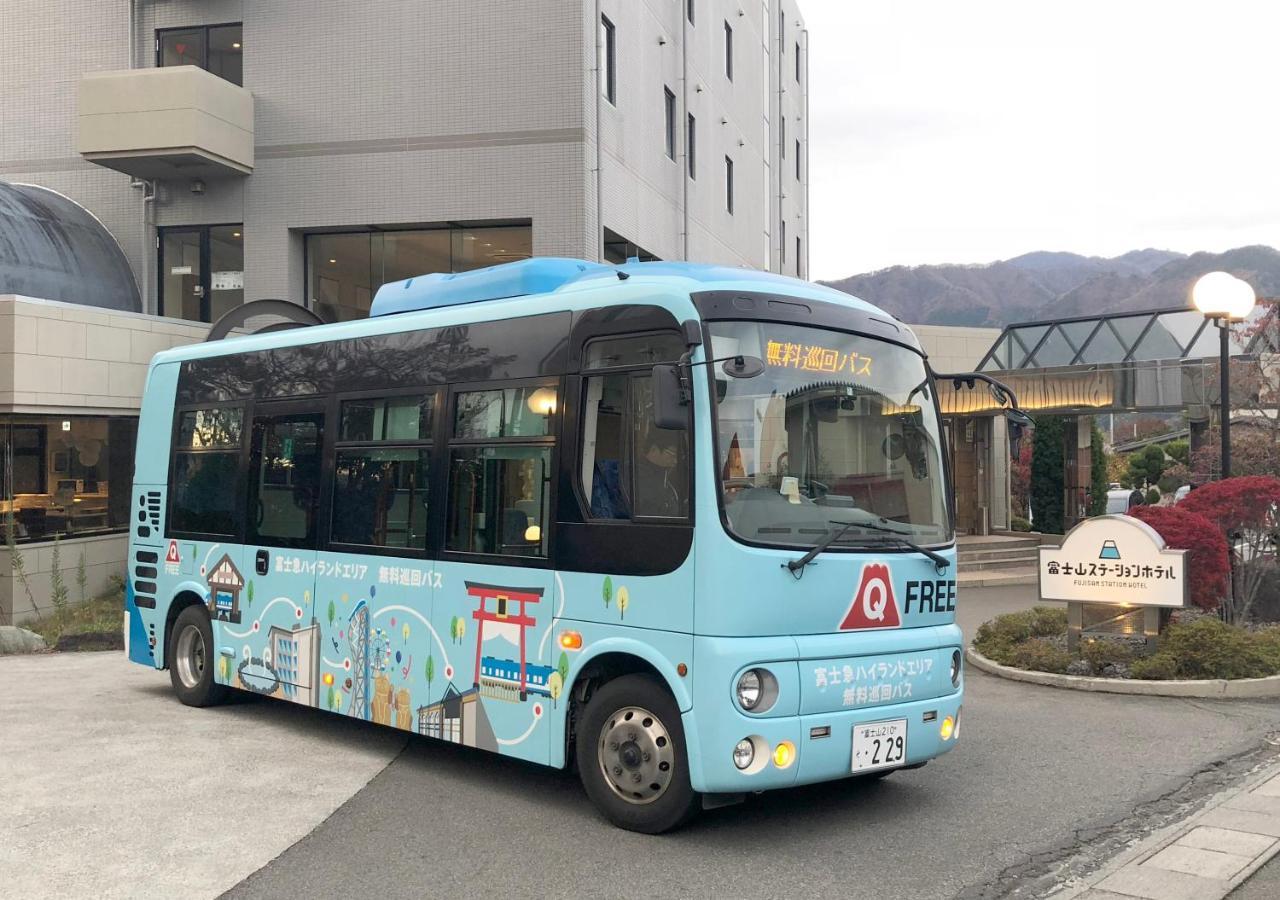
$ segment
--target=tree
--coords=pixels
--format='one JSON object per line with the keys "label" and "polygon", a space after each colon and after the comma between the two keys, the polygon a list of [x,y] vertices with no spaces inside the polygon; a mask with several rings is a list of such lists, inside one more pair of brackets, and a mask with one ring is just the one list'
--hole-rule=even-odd
{"label": "tree", "polygon": [[460,617],[458,619],[458,640],[461,644],[466,632],[466,620]]}
{"label": "tree", "polygon": [[1031,513],[1037,530],[1043,533],[1063,534],[1064,517],[1064,482],[1063,427],[1061,418],[1054,416],[1038,416],[1033,419],[1034,425],[1031,467],[1030,488]]}
{"label": "tree", "polygon": [[331,628],[333,627],[336,617],[336,607],[334,602],[331,598],[327,608],[327,616],[328,622]]}
{"label": "tree", "polygon": [[1107,492],[1109,484],[1107,455],[1104,448],[1104,435],[1095,424],[1091,431],[1091,469],[1090,502],[1089,515],[1094,516],[1105,514],[1107,501]]}
{"label": "tree", "polygon": [[254,599],[254,580],[249,580],[247,587],[247,595],[248,605],[252,606]]}
{"label": "tree", "polygon": [[1165,456],[1164,451],[1159,445],[1150,445],[1142,450],[1136,451],[1129,455],[1129,463],[1124,483],[1131,488],[1142,488],[1157,484],[1165,467]]}
{"label": "tree", "polygon": [[567,652],[562,651],[559,657],[557,665],[557,670],[560,674],[562,682],[567,682],[567,678],[570,665]]}
{"label": "tree", "polygon": [[1228,591],[1229,558],[1225,539],[1212,522],[1200,515],[1186,510],[1181,503],[1176,507],[1139,506],[1130,511],[1130,515],[1150,525],[1165,541],[1169,548],[1187,550],[1186,571],[1189,579],[1190,599],[1196,606],[1207,611],[1217,610]]}
{"label": "tree", "polygon": [[612,577],[606,576],[603,582],[602,589],[602,596],[605,607],[608,608],[612,599],[613,589],[611,578]]}
{"label": "tree", "polygon": [[1280,525],[1277,520],[1277,512],[1280,508],[1280,479],[1273,476],[1241,476],[1209,483],[1188,494],[1178,505],[1179,509],[1201,515],[1212,523],[1227,542],[1230,550],[1232,575],[1231,590],[1221,610],[1226,621],[1238,624],[1245,622],[1265,580],[1280,577],[1275,551],[1280,540]]}
{"label": "tree", "polygon": [[450,624],[450,637],[453,642],[457,642],[460,638],[460,619],[456,616],[452,616]]}
{"label": "tree", "polygon": [[435,666],[433,656],[429,655],[425,664],[424,674],[428,687],[428,692],[429,694],[431,684],[434,678],[435,670]]}
{"label": "tree", "polygon": [[553,672],[549,675],[547,685],[548,691],[553,701],[553,705],[557,705],[557,701],[563,690],[563,679],[558,670]]}
{"label": "tree", "polygon": [[617,594],[617,606],[620,613],[620,618],[624,619],[626,611],[629,605],[629,593],[626,587],[619,587]]}
{"label": "tree", "polygon": [[[1261,427],[1241,427],[1241,423],[1237,423],[1232,429],[1232,476],[1267,476],[1280,472],[1280,446],[1270,429]],[[1191,454],[1190,469],[1195,483],[1201,483],[1221,477],[1221,450],[1219,429],[1213,428],[1206,433],[1205,442]]]}
{"label": "tree", "polygon": [[1189,462],[1190,454],[1190,446],[1188,440],[1174,440],[1164,445],[1163,449],[1166,455],[1175,462],[1185,464]]}

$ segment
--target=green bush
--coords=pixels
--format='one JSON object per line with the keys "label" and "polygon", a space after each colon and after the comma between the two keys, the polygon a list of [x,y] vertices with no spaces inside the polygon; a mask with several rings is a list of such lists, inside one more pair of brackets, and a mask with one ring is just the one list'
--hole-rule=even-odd
{"label": "green bush", "polygon": [[1020,516],[1014,515],[1011,520],[1011,530],[1019,532],[1029,532],[1033,529],[1030,521]]}
{"label": "green bush", "polygon": [[1171,625],[1164,635],[1158,652],[1150,657],[1134,661],[1131,670],[1134,678],[1151,679],[1231,679],[1263,677],[1280,674],[1280,629],[1272,628],[1257,632],[1226,624],[1216,617],[1206,616],[1189,623]]}
{"label": "green bush", "polygon": [[1073,661],[1072,655],[1044,638],[1033,638],[1024,641],[1013,647],[1007,658],[1009,665],[1022,669],[1055,673],[1065,673],[1069,664]]}
{"label": "green bush", "polygon": [[1115,664],[1129,664],[1132,660],[1134,655],[1129,645],[1120,641],[1102,638],[1083,641],[1079,649],[1081,657],[1089,663],[1096,674],[1108,665]]}
{"label": "green bush", "polygon": [[1033,638],[1048,637],[1066,634],[1066,611],[1062,608],[1039,606],[1032,609],[998,616],[980,626],[974,640],[974,647],[983,655],[998,661],[1008,658],[1014,647]]}
{"label": "green bush", "polygon": [[1161,498],[1160,490],[1156,487],[1150,487],[1145,494],[1145,500],[1148,505],[1154,505],[1159,503]]}

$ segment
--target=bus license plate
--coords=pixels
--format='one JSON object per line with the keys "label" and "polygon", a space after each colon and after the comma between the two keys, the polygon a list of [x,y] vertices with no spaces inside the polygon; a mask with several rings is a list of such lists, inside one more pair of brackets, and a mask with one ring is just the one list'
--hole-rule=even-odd
{"label": "bus license plate", "polygon": [[852,773],[902,766],[906,757],[907,719],[897,719],[878,722],[858,724],[853,727],[852,752]]}

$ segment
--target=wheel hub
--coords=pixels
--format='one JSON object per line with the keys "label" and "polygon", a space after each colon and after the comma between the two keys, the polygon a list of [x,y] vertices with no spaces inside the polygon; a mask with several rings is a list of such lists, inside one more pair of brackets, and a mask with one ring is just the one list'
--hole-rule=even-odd
{"label": "wheel hub", "polygon": [[188,625],[178,637],[174,661],[182,684],[189,689],[197,687],[202,679],[205,665],[205,642],[200,629],[194,625]]}
{"label": "wheel hub", "polygon": [[628,802],[639,805],[650,803],[662,796],[669,787],[674,770],[675,756],[669,732],[659,718],[648,710],[638,707],[625,707],[616,711],[602,726],[599,739],[599,763],[605,779],[615,793]]}

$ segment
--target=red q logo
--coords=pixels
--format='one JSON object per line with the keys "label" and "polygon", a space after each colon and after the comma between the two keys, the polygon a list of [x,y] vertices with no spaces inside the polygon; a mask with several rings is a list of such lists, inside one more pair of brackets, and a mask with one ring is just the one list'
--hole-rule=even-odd
{"label": "red q logo", "polygon": [[900,627],[901,621],[893,591],[889,567],[880,563],[864,564],[859,586],[839,628],[841,630]]}

